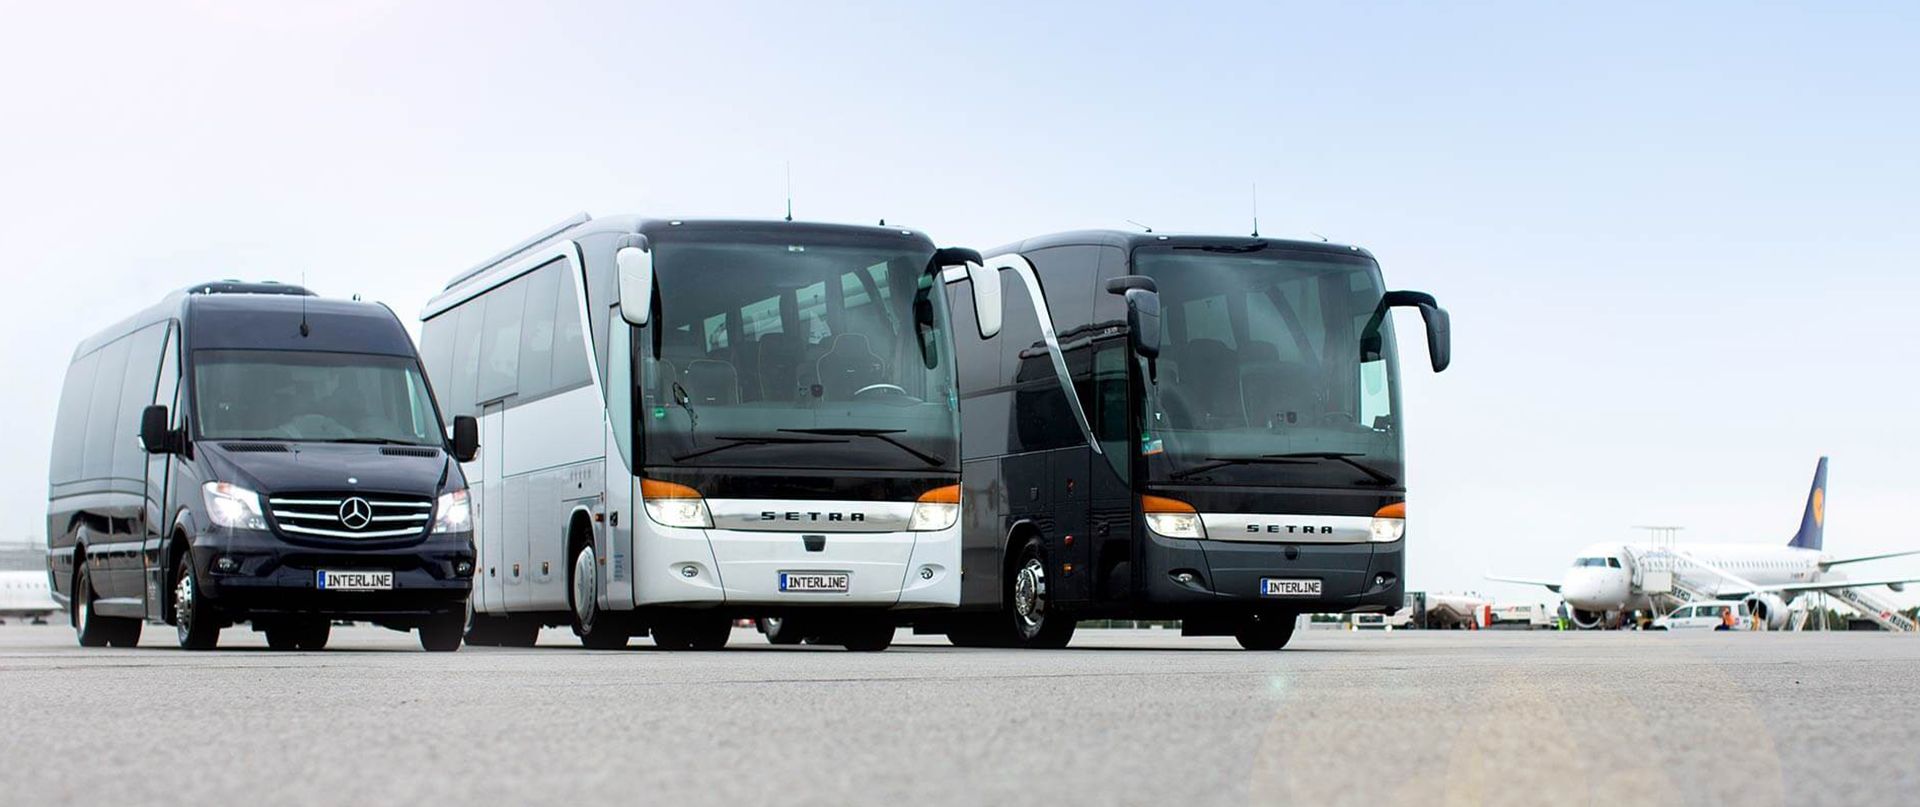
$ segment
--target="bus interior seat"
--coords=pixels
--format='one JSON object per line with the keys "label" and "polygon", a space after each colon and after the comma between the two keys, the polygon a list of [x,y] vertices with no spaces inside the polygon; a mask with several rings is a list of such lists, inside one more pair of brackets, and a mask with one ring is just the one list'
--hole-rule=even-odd
{"label": "bus interior seat", "polygon": [[795,336],[781,332],[770,332],[760,336],[757,341],[757,359],[754,371],[762,400],[788,402],[795,400],[797,395],[801,347]]}
{"label": "bus interior seat", "polygon": [[688,364],[681,382],[690,399],[697,404],[734,404],[739,402],[739,377],[734,365],[729,362],[710,359],[696,359]]}
{"label": "bus interior seat", "polygon": [[[1207,428],[1229,428],[1246,424],[1238,373],[1203,373],[1181,385],[1195,410],[1195,414]],[[1200,338],[1188,341],[1181,352],[1198,367],[1237,367],[1239,360],[1239,352],[1216,339]]]}
{"label": "bus interior seat", "polygon": [[887,380],[886,364],[883,358],[873,352],[866,336],[858,333],[845,333],[831,338],[829,349],[815,362],[816,372],[826,398],[834,400],[849,399],[862,388]]}

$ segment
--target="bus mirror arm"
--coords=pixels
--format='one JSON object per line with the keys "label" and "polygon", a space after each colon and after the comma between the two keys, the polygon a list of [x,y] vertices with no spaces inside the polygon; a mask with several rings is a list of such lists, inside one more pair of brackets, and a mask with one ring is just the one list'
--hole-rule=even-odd
{"label": "bus mirror arm", "polygon": [[146,452],[152,455],[179,453],[179,443],[174,432],[169,427],[170,418],[168,406],[162,405],[149,405],[142,412],[140,430],[140,439]]}
{"label": "bus mirror arm", "polygon": [[1384,294],[1382,310],[1393,307],[1414,307],[1420,311],[1425,325],[1431,366],[1434,372],[1442,372],[1450,366],[1450,316],[1447,311],[1439,306],[1432,294],[1415,291],[1391,291]]}
{"label": "bus mirror arm", "polygon": [[453,419],[452,453],[457,462],[470,463],[477,457],[480,445],[477,419],[470,415],[459,415]]}

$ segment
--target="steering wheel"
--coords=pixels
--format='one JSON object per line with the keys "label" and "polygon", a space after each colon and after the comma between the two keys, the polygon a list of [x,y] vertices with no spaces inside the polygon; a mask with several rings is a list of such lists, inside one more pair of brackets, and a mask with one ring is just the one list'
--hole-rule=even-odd
{"label": "steering wheel", "polygon": [[852,396],[857,399],[866,396],[870,393],[884,392],[891,396],[897,396],[903,398],[911,398],[901,386],[889,383],[877,383],[860,388]]}

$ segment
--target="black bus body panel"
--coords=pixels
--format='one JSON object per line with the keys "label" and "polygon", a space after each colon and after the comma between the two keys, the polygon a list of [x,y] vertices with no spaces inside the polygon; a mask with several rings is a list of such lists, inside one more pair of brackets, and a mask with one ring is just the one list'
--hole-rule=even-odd
{"label": "black bus body panel", "polygon": [[[394,314],[382,305],[315,298],[294,287],[215,284],[185,290],[81,342],[64,386],[50,473],[48,524],[48,574],[57,600],[70,604],[79,557],[88,569],[101,615],[171,620],[171,577],[180,552],[189,551],[203,594],[220,606],[223,618],[235,622],[288,613],[353,617],[405,627],[415,626],[421,614],[462,610],[471,581],[455,573],[455,564],[473,560],[470,532],[430,534],[431,516],[417,535],[393,541],[327,540],[292,536],[271,520],[265,531],[215,527],[207,515],[202,485],[225,481],[256,491],[263,501],[287,493],[320,490],[402,494],[430,501],[465,484],[445,445],[398,446],[204,440],[189,415],[197,350],[272,350],[396,357],[417,363],[413,343]],[[141,411],[149,404],[168,405],[174,426],[189,437],[182,452],[147,455],[136,441]],[[394,592],[319,592],[314,584],[316,568],[397,571]],[[244,560],[234,573],[218,573],[209,564],[224,553]],[[110,412],[92,406],[107,400],[115,404]],[[111,438],[111,450],[93,444]]]}

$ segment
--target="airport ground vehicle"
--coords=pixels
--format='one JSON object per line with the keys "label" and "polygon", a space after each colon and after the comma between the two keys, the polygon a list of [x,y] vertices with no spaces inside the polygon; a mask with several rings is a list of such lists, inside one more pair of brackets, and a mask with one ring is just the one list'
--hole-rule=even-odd
{"label": "airport ground vehicle", "polygon": [[1744,601],[1729,601],[1700,602],[1687,604],[1653,620],[1651,627],[1658,630],[1719,629],[1724,623],[1724,614],[1731,609],[1736,619],[1734,627],[1743,630],[1747,628],[1750,613]]}
{"label": "airport ground vehicle", "polygon": [[423,354],[445,408],[479,417],[482,450],[468,469],[478,510],[480,565],[468,642],[527,646],[543,625],[569,625],[588,647],[617,648],[648,632],[663,649],[709,649],[725,646],[734,617],[775,617],[776,633],[875,651],[890,644],[900,610],[959,603],[959,441],[949,316],[936,281],[940,267],[979,259],[972,251],[937,250],[924,234],[907,229],[785,222],[665,220],[578,215],[453,278],[423,312]]}
{"label": "airport ground vehicle", "polygon": [[981,270],[944,273],[956,320],[975,318],[984,297],[1002,326],[997,335],[956,329],[961,396],[964,563],[961,611],[918,620],[916,630],[944,633],[961,645],[1062,646],[1082,618],[1180,619],[1188,635],[1234,635],[1247,648],[1279,649],[1289,640],[1298,612],[1388,611],[1403,606],[1404,486],[1397,354],[1389,308],[1415,306],[1425,317],[1432,366],[1441,371],[1450,359],[1448,316],[1428,294],[1385,290],[1374,257],[1357,247],[1245,237],[1184,236],[1100,231],[1042,236],[989,252]]}
{"label": "airport ground vehicle", "polygon": [[249,621],[277,649],[324,647],[333,618],[348,618],[419,633],[427,650],[457,650],[475,561],[463,477],[455,458],[473,450],[474,423],[457,422],[450,442],[407,331],[389,309],[379,304],[321,299],[296,286],[222,281],[193,286],[83,341],[75,352],[62,389],[51,456],[47,563],[57,598],[68,608],[82,646],[132,646],[146,621],[174,624],[181,647],[210,650],[226,625]]}

